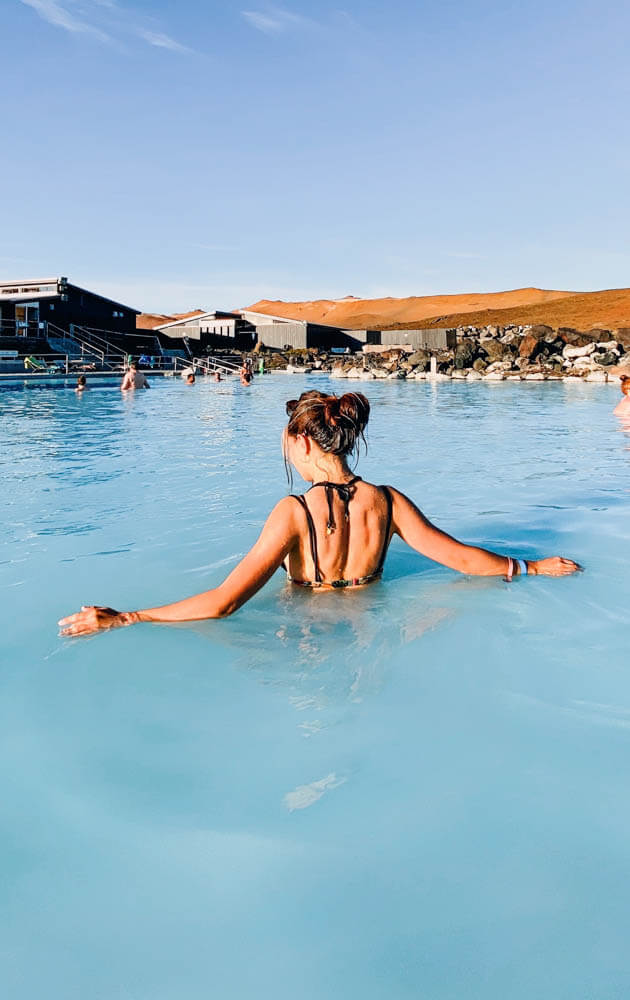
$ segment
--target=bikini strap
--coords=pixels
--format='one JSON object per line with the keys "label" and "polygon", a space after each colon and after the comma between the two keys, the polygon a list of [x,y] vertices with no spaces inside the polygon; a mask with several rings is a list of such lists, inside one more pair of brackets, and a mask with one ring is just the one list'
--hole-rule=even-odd
{"label": "bikini strap", "polygon": [[356,482],[361,480],[361,476],[355,476],[347,483],[341,484],[325,481],[314,483],[310,489],[320,486],[324,486],[328,507],[327,534],[331,534],[335,530],[336,526],[333,507],[333,491],[336,491],[340,499],[344,504],[344,520],[349,521],[349,503],[354,494],[352,488]]}
{"label": "bikini strap", "polygon": [[386,527],[381,555],[376,572],[376,574],[382,573],[387,553],[390,540],[390,536],[393,517],[393,502],[391,492],[387,486],[380,486],[386,501],[387,507],[387,516]]}
{"label": "bikini strap", "polygon": [[311,513],[304,497],[300,495],[292,495],[304,509],[307,521],[312,559],[313,559],[315,574],[315,583],[322,583],[322,577],[320,572],[318,560],[317,543],[315,527]]}

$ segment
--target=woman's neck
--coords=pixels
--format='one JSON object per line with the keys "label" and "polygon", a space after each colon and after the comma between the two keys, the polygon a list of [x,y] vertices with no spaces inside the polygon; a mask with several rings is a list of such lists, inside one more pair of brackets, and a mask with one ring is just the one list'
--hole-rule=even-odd
{"label": "woman's neck", "polygon": [[353,478],[353,474],[348,467],[345,457],[330,455],[324,455],[319,457],[314,465],[312,475],[309,480],[314,483],[325,481],[339,483],[345,482]]}

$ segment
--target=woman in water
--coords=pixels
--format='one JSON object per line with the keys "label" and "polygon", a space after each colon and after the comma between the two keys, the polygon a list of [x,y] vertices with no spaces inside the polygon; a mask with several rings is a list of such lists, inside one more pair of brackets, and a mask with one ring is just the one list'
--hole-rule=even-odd
{"label": "woman in water", "polygon": [[356,450],[369,418],[369,401],[360,393],[348,393],[339,398],[312,390],[287,403],[288,423],[282,439],[285,458],[311,486],[305,496],[287,496],[275,505],[252,549],[218,587],[166,606],[122,613],[108,607],[84,606],[81,611],[59,621],[63,635],[85,635],[101,630],[144,622],[173,623],[227,617],[255,595],[281,566],[286,570],[289,583],[316,590],[332,590],[366,585],[380,579],[391,536],[396,534],[422,555],[468,575],[491,576],[535,575],[566,576],[581,568],[575,562],[559,557],[530,561],[495,553],[460,542],[434,526],[406,496],[394,488],[366,483],[349,468],[348,459]]}
{"label": "woman in water", "polygon": [[625,418],[630,418],[630,375],[621,375],[621,391],[623,396],[613,411],[614,414]]}

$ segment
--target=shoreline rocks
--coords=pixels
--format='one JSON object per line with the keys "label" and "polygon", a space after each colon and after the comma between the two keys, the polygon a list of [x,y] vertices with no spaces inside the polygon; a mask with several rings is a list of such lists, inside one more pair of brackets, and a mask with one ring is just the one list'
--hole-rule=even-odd
{"label": "shoreline rocks", "polygon": [[[258,348],[253,355],[257,362],[263,360],[266,372],[326,373],[338,378],[365,381],[375,380],[460,381],[556,381],[564,379],[577,379],[594,383],[619,382],[619,374],[630,373],[630,329],[607,330],[599,329],[587,333],[567,328],[553,329],[545,325],[500,327],[493,325],[481,328],[469,327],[458,328],[456,347],[446,350],[432,351],[405,346],[387,347],[381,350],[341,354],[315,349],[283,351]],[[436,370],[431,371],[432,359]]]}

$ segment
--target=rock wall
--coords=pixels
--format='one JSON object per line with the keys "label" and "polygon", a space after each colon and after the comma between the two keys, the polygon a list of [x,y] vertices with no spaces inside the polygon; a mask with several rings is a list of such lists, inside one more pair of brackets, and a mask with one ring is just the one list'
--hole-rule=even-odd
{"label": "rock wall", "polygon": [[[263,359],[266,370],[306,371],[311,370],[328,371],[339,377],[364,379],[445,378],[476,380],[541,380],[563,378],[578,378],[594,381],[618,380],[620,373],[630,373],[630,329],[600,330],[587,334],[568,328],[553,329],[543,325],[511,326],[461,327],[456,330],[456,346],[441,351],[413,350],[404,345],[374,352],[361,352],[350,355],[329,354],[315,349],[285,352],[257,350],[254,355]],[[435,358],[435,374],[431,373],[431,358]]]}

